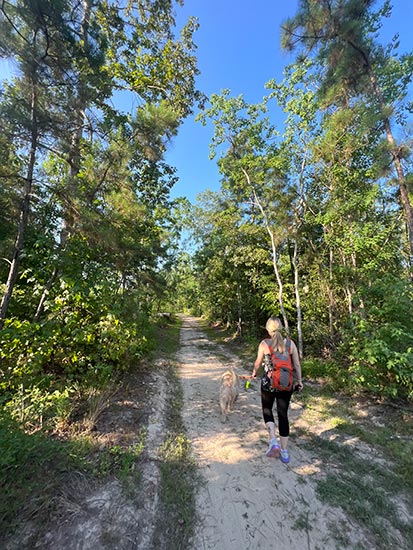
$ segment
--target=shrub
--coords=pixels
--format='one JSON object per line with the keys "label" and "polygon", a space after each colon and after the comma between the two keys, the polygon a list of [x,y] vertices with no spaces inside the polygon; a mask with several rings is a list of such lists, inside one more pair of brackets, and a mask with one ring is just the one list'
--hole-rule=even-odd
{"label": "shrub", "polygon": [[384,279],[375,281],[366,297],[367,306],[362,314],[355,318],[354,326],[344,336],[340,351],[349,359],[349,380],[352,385],[383,396],[390,397],[413,398],[413,330],[411,312],[411,308],[413,301],[411,284],[388,276]]}

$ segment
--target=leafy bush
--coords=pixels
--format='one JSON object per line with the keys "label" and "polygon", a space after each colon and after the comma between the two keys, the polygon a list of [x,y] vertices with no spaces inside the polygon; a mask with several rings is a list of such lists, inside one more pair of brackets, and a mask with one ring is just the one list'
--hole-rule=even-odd
{"label": "leafy bush", "polygon": [[[385,324],[380,327],[375,327],[368,331],[359,332],[361,337],[351,339],[349,343],[350,350],[349,357],[351,364],[349,368],[349,381],[356,387],[387,397],[402,397],[413,398],[413,344],[411,340],[411,335],[406,333],[402,328]],[[363,328],[364,323],[360,323],[358,327]]]}
{"label": "leafy bush", "polygon": [[327,378],[333,376],[336,371],[337,367],[336,363],[332,361],[327,361],[317,358],[306,358],[303,362],[302,368],[306,378]]}
{"label": "leafy bush", "polygon": [[[15,318],[8,319],[0,333],[0,359],[2,363],[2,378],[0,382],[0,398],[12,415],[28,428],[43,427],[52,417],[65,417],[69,406],[71,388],[76,381],[84,385],[100,386],[120,372],[128,370],[130,366],[147,353],[152,345],[153,337],[149,336],[148,321],[144,315],[124,314],[122,301],[124,296],[114,296],[109,285],[96,285],[90,290],[84,282],[70,283],[62,280],[59,293],[47,302],[47,313],[41,322],[32,322]],[[130,309],[131,305],[129,299],[126,303]]]}
{"label": "leafy bush", "polygon": [[377,281],[371,287],[368,299],[373,302],[363,315],[358,318],[343,340],[341,351],[349,359],[349,381],[354,387],[361,388],[385,397],[413,398],[413,328],[411,318],[412,291],[411,286],[404,282],[388,276],[382,281]]}
{"label": "leafy bush", "polygon": [[140,334],[138,325],[123,322],[111,313],[99,319],[92,319],[88,316],[84,316],[76,312],[66,312],[64,323],[55,318],[41,324],[15,320],[7,321],[1,335],[1,349],[0,353],[6,376],[2,384],[16,389],[25,378],[50,373],[67,376],[74,379],[92,373],[98,378],[108,378],[116,364],[116,369],[128,369],[131,361],[141,357],[147,352],[149,344],[145,335]]}
{"label": "leafy bush", "polygon": [[35,385],[25,388],[22,384],[19,391],[15,393],[11,393],[5,404],[5,409],[10,415],[14,419],[18,421],[20,425],[30,432],[44,427],[50,419],[63,419],[69,416],[71,409],[71,397],[74,391],[74,387],[67,387],[60,389],[50,389],[44,390],[39,386]]}

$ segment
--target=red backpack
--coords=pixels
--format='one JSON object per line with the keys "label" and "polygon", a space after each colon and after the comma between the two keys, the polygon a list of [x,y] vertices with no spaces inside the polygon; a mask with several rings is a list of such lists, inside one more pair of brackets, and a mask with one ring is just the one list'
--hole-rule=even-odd
{"label": "red backpack", "polygon": [[278,350],[274,350],[271,345],[267,345],[270,351],[272,364],[267,372],[267,376],[270,380],[272,390],[277,391],[291,391],[293,386],[293,367],[291,355],[291,340],[287,338],[286,341],[286,348],[285,352],[279,352]]}

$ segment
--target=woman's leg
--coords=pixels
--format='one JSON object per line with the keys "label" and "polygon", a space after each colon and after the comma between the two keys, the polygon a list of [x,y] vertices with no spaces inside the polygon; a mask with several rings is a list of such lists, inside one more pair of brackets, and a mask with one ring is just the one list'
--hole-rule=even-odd
{"label": "woman's leg", "polygon": [[275,437],[275,423],[272,409],[274,404],[275,398],[275,392],[261,391],[261,398],[263,419],[271,437]]}
{"label": "woman's leg", "polygon": [[280,392],[276,397],[277,405],[278,427],[280,437],[281,449],[285,450],[288,444],[289,430],[289,426],[288,411],[289,405],[291,398],[292,392]]}

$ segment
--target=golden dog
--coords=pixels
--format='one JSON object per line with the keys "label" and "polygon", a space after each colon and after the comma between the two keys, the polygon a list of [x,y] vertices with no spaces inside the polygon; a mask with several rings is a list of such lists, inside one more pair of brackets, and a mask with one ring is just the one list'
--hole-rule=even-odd
{"label": "golden dog", "polygon": [[239,377],[231,367],[222,375],[221,381],[220,392],[220,399],[221,419],[224,423],[226,420],[227,412],[231,411],[233,405],[238,396],[239,392]]}

